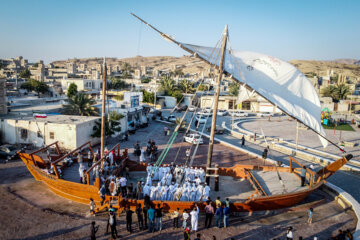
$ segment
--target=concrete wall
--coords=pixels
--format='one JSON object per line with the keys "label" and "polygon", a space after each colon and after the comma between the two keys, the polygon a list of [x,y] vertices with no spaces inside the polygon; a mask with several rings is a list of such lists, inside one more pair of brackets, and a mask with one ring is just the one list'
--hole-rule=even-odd
{"label": "concrete wall", "polygon": [[75,128],[76,136],[76,147],[73,148],[75,148],[80,146],[85,143],[89,141],[91,141],[91,144],[94,145],[100,143],[100,138],[95,138],[91,137],[91,135],[93,132],[93,127],[95,124],[95,119],[94,121],[82,123],[83,124],[77,124]]}

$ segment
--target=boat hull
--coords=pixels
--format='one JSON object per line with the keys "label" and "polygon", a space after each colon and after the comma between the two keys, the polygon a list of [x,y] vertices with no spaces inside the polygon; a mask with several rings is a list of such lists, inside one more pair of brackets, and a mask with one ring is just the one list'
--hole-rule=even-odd
{"label": "boat hull", "polygon": [[[60,196],[73,201],[84,204],[88,204],[91,197],[99,207],[101,199],[99,196],[98,189],[95,185],[82,184],[60,179],[53,175],[48,174],[33,164],[33,162],[28,154],[21,153],[20,156],[28,169],[37,181],[42,181],[51,191]],[[271,210],[285,208],[293,206],[297,204],[306,198],[310,194],[322,185],[323,180],[310,188],[292,193],[254,198],[243,202],[235,202],[231,204],[232,211],[241,212],[245,212]],[[162,204],[165,210],[172,211],[178,208],[181,210],[189,209],[194,206],[195,202],[185,201],[153,201],[154,204]],[[120,208],[126,205],[130,205],[134,209],[139,203],[143,204],[143,200],[127,199],[123,199],[119,197],[106,196],[105,204],[110,204],[111,200],[119,203],[117,208]],[[231,168],[220,168],[220,175],[232,176],[238,178],[244,177],[244,166],[237,165]],[[145,164],[132,166],[130,170],[135,171],[144,171],[146,167]],[[205,206],[205,202],[199,202],[198,205],[201,210],[203,210]],[[257,166],[245,166],[245,167],[255,169]],[[272,170],[272,166],[267,169],[262,170]],[[284,167],[281,171],[286,171]]]}

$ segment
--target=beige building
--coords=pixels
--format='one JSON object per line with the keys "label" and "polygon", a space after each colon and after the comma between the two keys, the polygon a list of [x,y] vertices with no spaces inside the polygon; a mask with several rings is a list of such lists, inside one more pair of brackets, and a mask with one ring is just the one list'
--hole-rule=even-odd
{"label": "beige building", "polygon": [[98,117],[78,116],[58,115],[53,115],[46,118],[39,118],[36,120],[32,117],[26,117],[23,119],[4,119],[0,120],[0,134],[2,142],[12,144],[32,144],[36,147],[41,147],[52,143],[58,141],[61,147],[68,150],[76,148],[90,140],[92,144],[96,144],[100,142],[100,138],[92,138],[93,129],[96,120],[101,119]]}

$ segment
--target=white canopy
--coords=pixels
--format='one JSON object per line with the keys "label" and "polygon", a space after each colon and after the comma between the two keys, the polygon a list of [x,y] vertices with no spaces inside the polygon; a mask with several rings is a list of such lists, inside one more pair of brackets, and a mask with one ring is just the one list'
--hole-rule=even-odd
{"label": "white canopy", "polygon": [[[300,71],[290,64],[274,57],[258,53],[243,51],[236,51],[232,50],[231,53],[227,50],[225,55],[224,64],[224,71],[232,75],[235,80],[244,83],[250,87],[280,109],[314,130],[320,135],[324,137],[326,136],[321,124],[321,108],[319,98],[312,84]],[[214,49],[209,47],[205,47],[181,43],[182,46],[198,54],[199,57],[213,64],[219,66],[220,59],[213,58],[214,53],[219,52],[219,49]],[[324,147],[327,147],[327,142],[323,137],[319,137]]]}

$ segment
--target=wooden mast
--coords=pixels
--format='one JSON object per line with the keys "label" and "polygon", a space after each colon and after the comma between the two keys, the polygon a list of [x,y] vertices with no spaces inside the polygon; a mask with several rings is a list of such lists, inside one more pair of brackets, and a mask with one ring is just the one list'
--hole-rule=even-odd
{"label": "wooden mast", "polygon": [[223,69],[226,48],[228,35],[228,28],[226,24],[223,34],[220,63],[219,68],[219,73],[217,81],[217,87],[215,95],[214,108],[213,107],[212,125],[211,129],[209,146],[208,151],[206,170],[207,175],[206,177],[206,181],[208,185],[210,184],[210,180],[208,167],[209,168],[211,168],[211,164],[213,151],[214,140],[216,124],[217,113],[219,96],[220,92],[221,83],[223,72],[224,67]]}
{"label": "wooden mast", "polygon": [[[103,69],[103,73],[102,90],[102,103],[101,122],[101,150],[100,155],[101,153],[101,159],[104,155],[105,137],[105,120],[106,112],[105,107],[106,89],[106,58],[104,57]],[[101,167],[102,169],[102,164]]]}

